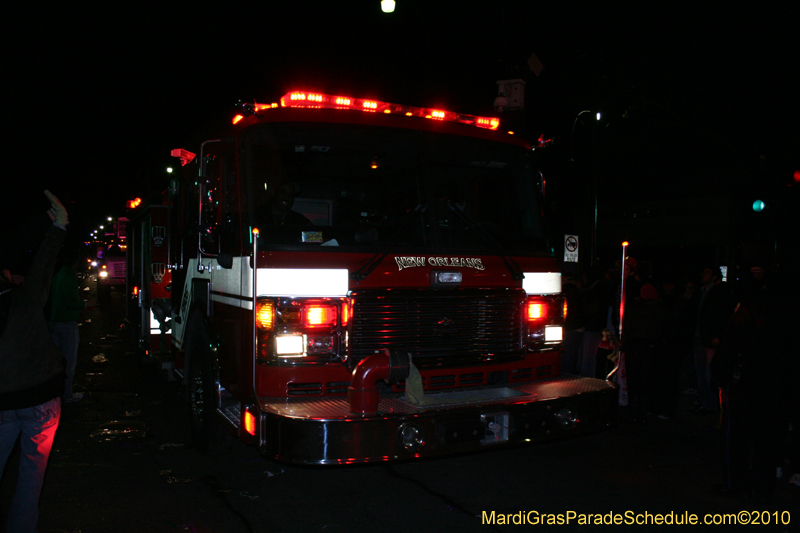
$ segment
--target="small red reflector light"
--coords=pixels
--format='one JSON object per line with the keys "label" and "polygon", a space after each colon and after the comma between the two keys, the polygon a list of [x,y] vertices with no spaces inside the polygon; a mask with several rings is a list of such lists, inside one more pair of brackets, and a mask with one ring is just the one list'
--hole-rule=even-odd
{"label": "small red reflector light", "polygon": [[244,428],[246,432],[252,436],[255,436],[255,416],[249,411],[245,411],[244,416]]}
{"label": "small red reflector light", "polygon": [[350,309],[349,304],[345,301],[342,305],[342,320],[344,327],[348,324],[350,316],[349,317]]}

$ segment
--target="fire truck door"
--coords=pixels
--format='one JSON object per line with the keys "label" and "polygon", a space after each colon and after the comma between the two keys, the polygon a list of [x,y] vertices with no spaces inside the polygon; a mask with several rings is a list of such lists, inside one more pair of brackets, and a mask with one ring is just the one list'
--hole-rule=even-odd
{"label": "fire truck door", "polygon": [[202,231],[198,241],[204,264],[210,262],[215,266],[211,271],[210,312],[216,335],[220,342],[217,352],[220,383],[229,390],[237,388],[236,378],[241,379],[240,356],[242,352],[242,333],[250,329],[241,297],[241,273],[233,269],[234,259],[242,256],[240,229],[239,190],[235,168],[233,142],[224,140],[206,142],[203,147],[201,163],[200,218]]}

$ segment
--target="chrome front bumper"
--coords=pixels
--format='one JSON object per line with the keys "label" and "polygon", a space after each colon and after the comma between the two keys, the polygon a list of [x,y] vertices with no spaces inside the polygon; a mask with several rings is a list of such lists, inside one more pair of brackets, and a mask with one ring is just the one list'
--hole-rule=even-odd
{"label": "chrome front bumper", "polygon": [[346,397],[260,398],[261,415],[258,426],[259,446],[266,455],[285,462],[307,464],[344,464],[400,460],[471,452],[503,445],[551,440],[604,429],[615,425],[618,397],[616,387],[610,382],[584,377],[564,375],[557,379],[500,386],[486,386],[448,391],[425,393],[426,405],[409,404],[401,393],[382,394],[377,415],[352,415]]}

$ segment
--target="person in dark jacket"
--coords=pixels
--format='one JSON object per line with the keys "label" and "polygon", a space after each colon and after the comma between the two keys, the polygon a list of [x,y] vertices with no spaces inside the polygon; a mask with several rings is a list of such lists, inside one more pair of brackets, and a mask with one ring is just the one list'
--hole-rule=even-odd
{"label": "person in dark jacket", "polygon": [[735,303],[732,298],[727,283],[721,282],[721,275],[718,268],[705,268],[701,274],[701,285],[694,346],[695,365],[698,381],[699,413],[716,413],[719,409],[718,391],[711,375],[711,364],[721,336],[730,317],[733,313]]}
{"label": "person in dark jacket", "polygon": [[652,406],[654,382],[653,371],[658,368],[658,361],[663,358],[665,329],[668,318],[668,310],[664,301],[660,298],[654,285],[645,282],[641,287],[639,295],[625,312],[625,334],[623,342],[626,360],[627,379],[631,420],[636,423],[646,422],[646,416]]}
{"label": "person in dark jacket", "polygon": [[44,307],[47,300],[55,261],[66,233],[67,212],[56,197],[44,191],[52,207],[50,212],[53,223],[47,231],[24,278],[5,270],[3,275],[13,288],[0,297],[7,298],[7,313],[0,343],[0,462],[3,470],[16,441],[20,439],[21,453],[17,486],[7,523],[8,533],[35,531],[39,514],[39,499],[45,471],[61,414],[61,398],[65,377],[63,356],[49,334],[44,314]]}
{"label": "person in dark jacket", "polygon": [[712,373],[720,387],[722,406],[721,426],[724,493],[729,496],[741,496],[758,503],[766,503],[771,499],[776,487],[776,472],[782,464],[782,454],[791,442],[791,432],[788,428],[796,417],[797,396],[795,385],[798,369],[794,333],[800,317],[797,306],[798,295],[796,277],[782,279],[777,283],[748,283],[734,292],[738,303],[720,338],[720,342],[712,363]]}
{"label": "person in dark jacket", "polygon": [[81,312],[87,304],[80,298],[78,278],[75,269],[80,258],[79,250],[73,246],[65,246],[62,250],[52,280],[47,312],[48,326],[53,339],[66,359],[66,379],[64,387],[63,401],[67,403],[82,400],[83,393],[73,393],[72,386],[77,364],[77,358],[79,339],[79,327],[78,322]]}

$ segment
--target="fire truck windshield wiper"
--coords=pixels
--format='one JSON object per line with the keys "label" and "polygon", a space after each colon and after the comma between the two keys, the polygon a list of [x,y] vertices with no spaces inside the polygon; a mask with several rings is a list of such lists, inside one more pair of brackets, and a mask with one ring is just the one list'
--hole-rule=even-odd
{"label": "fire truck windshield wiper", "polygon": [[[418,204],[413,210],[407,212],[405,216],[396,227],[395,231],[387,241],[384,246],[385,251],[377,253],[372,257],[358,269],[350,274],[350,278],[357,281],[363,280],[381,263],[390,252],[392,247],[396,245],[401,235],[415,219],[415,214],[423,215],[427,208],[427,205]],[[423,225],[423,233],[424,231],[424,223]]]}
{"label": "fire truck windshield wiper", "polygon": [[497,249],[500,253],[500,257],[503,262],[510,272],[513,280],[520,280],[524,278],[524,274],[519,266],[511,257],[506,255],[505,251],[502,245],[476,222],[464,212],[463,208],[457,204],[454,205],[448,198],[446,204],[447,208],[455,213],[466,225],[472,229],[486,242]]}

